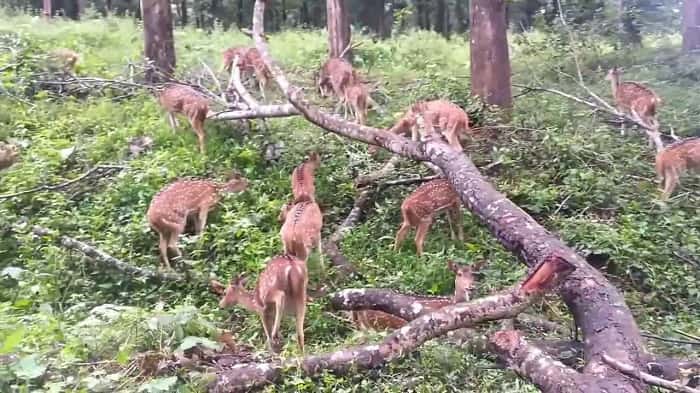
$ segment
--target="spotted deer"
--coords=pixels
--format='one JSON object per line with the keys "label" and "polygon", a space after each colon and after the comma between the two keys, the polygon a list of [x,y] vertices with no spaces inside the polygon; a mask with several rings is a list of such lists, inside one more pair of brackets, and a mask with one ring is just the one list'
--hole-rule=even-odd
{"label": "spotted deer", "polygon": [[357,82],[346,86],[344,93],[344,98],[345,118],[347,116],[348,109],[354,117],[356,122],[362,125],[366,124],[367,113],[369,106],[369,92],[367,86],[363,83]]}
{"label": "spotted deer", "polygon": [[[650,137],[649,141],[650,145],[654,142],[660,150],[662,148],[660,139],[651,134],[658,131],[659,125],[656,112],[659,106],[662,102],[661,98],[650,88],[640,83],[631,81],[621,82],[621,70],[616,67],[612,67],[606,76],[606,80],[610,81],[615,104],[619,112],[630,115],[634,119],[643,124],[650,129],[652,133],[648,133]],[[625,134],[625,125],[623,121],[621,125],[621,135]]]}
{"label": "spotted deer", "polygon": [[178,256],[182,255],[177,245],[178,238],[184,231],[189,218],[193,221],[195,228],[195,234],[200,234],[206,225],[208,213],[217,205],[224,193],[233,192],[241,192],[247,188],[249,181],[235,172],[228,182],[222,183],[209,180],[180,180],[166,186],[154,196],[147,212],[147,218],[151,228],[159,234],[159,246],[162,263],[166,268],[171,268],[168,252],[169,249],[173,250]]}
{"label": "spotted deer", "polygon": [[270,70],[265,64],[257,48],[253,47],[233,47],[223,51],[223,68],[227,73],[231,72],[234,60],[238,57],[237,66],[241,73],[242,77],[254,75],[257,81],[260,92],[265,101],[265,92],[272,77]]}
{"label": "spotted deer", "polygon": [[294,168],[291,177],[292,192],[294,200],[300,200],[300,198],[308,197],[310,201],[315,201],[315,191],[314,178],[316,169],[320,166],[320,157],[317,152],[311,152],[304,160],[301,164]]}
{"label": "spotted deer", "polygon": [[[436,310],[454,303],[469,301],[473,292],[476,281],[475,273],[485,266],[486,261],[481,261],[472,265],[460,265],[453,261],[448,261],[447,265],[449,270],[455,273],[455,290],[452,297],[427,296],[415,295],[415,299],[421,306],[431,310]],[[354,324],[359,328],[363,330],[371,329],[376,330],[394,330],[404,326],[407,321],[392,314],[377,310],[360,310],[351,312],[351,318]]]}
{"label": "spotted deer", "polygon": [[[406,236],[411,228],[416,228],[415,243],[418,256],[423,254],[423,244],[428,231],[436,215],[443,210],[447,210],[452,239],[464,241],[460,198],[446,179],[439,179],[425,183],[420,186],[404,200],[401,206],[403,221],[396,235],[394,246],[394,250],[398,251]],[[458,227],[456,235],[454,226]]]}
{"label": "spotted deer", "polygon": [[680,177],[687,171],[696,170],[700,170],[700,137],[695,137],[682,140],[669,145],[659,152],[656,156],[656,172],[659,179],[664,185],[663,192],[660,199],[666,201],[670,196],[680,181]]}
{"label": "spotted deer", "polygon": [[328,95],[328,91],[330,91],[339,99],[343,99],[346,86],[354,82],[357,77],[357,75],[348,61],[342,58],[332,57],[327,60],[322,66],[319,72],[317,84],[320,94],[324,97]]}
{"label": "spotted deer", "polygon": [[60,68],[64,72],[68,73],[74,71],[77,63],[80,58],[79,54],[71,49],[63,48],[58,48],[49,52],[49,60],[54,63],[50,66]]}
{"label": "spotted deer", "polygon": [[[419,136],[425,137],[434,135],[437,129],[439,133],[452,147],[461,151],[462,147],[460,141],[461,137],[470,132],[469,122],[469,118],[465,111],[457,105],[451,102],[444,100],[436,100],[432,101],[423,101],[413,104],[405,114],[387,131],[397,134],[404,134],[411,133],[411,138],[415,141],[419,141]],[[378,151],[378,147],[372,145],[368,150],[370,154],[374,154]]]}
{"label": "spotted deer", "polygon": [[169,123],[174,133],[179,124],[175,114],[181,114],[187,117],[198,139],[200,153],[205,154],[205,136],[204,123],[209,113],[209,101],[197,91],[191,87],[185,85],[169,84],[164,87],[158,94],[158,100],[161,106],[167,111]]}
{"label": "spotted deer", "polygon": [[10,167],[19,160],[19,151],[16,145],[12,144],[7,144],[0,141],[0,170],[2,170]]}
{"label": "spotted deer", "polygon": [[222,309],[238,304],[247,309],[258,314],[262,322],[266,338],[266,343],[271,353],[278,352],[276,343],[279,337],[281,319],[284,314],[294,315],[296,320],[296,329],[298,345],[302,355],[304,351],[304,321],[306,309],[308,275],[305,262],[293,256],[288,255],[274,256],[268,261],[265,268],[259,276],[255,289],[251,292],[245,289],[246,278],[242,276],[233,279],[227,287],[216,281],[210,282],[216,292],[224,291],[219,305]]}
{"label": "spotted deer", "polygon": [[299,198],[296,198],[293,203],[283,206],[282,210],[280,214],[280,218],[283,223],[280,233],[285,254],[293,255],[302,260],[307,261],[311,250],[315,247],[319,253],[320,265],[323,269],[323,258],[321,244],[321,232],[323,221],[323,216],[317,203],[311,199],[307,193]]}

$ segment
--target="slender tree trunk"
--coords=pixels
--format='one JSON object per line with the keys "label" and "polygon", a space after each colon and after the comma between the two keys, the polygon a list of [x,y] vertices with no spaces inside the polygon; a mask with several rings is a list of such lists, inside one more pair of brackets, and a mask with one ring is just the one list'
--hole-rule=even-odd
{"label": "slender tree trunk", "polygon": [[[176,62],[173,34],[172,14],[169,0],[141,0],[141,5],[144,23],[145,58],[153,62],[153,66],[161,73],[171,76],[175,68]],[[155,83],[161,80],[159,74],[153,70],[148,70],[146,77],[149,82]]]}
{"label": "slender tree trunk", "polygon": [[684,0],[683,9],[683,20],[682,24],[683,34],[683,51],[687,53],[697,50],[700,50],[700,0]]}
{"label": "slender tree trunk", "polygon": [[181,10],[181,16],[180,14],[182,26],[186,26],[188,23],[188,11],[187,0],[181,0],[180,6]]}
{"label": "slender tree trunk", "polygon": [[442,35],[447,38],[449,38],[449,35],[447,23],[447,15],[448,11],[446,3],[446,0],[436,0],[436,10],[435,17],[434,30]]}
{"label": "slender tree trunk", "polygon": [[52,16],[52,0],[43,0],[43,16],[47,19],[51,18]]}
{"label": "slender tree trunk", "polygon": [[282,24],[283,26],[286,25],[287,21],[287,15],[286,0],[282,0],[281,3],[281,10]]}
{"label": "slender tree trunk", "polygon": [[370,0],[363,2],[363,7],[360,13],[360,18],[363,24],[369,28],[371,32],[380,35],[384,27],[384,14],[385,0]]}
{"label": "slender tree trunk", "polygon": [[[350,43],[350,26],[347,5],[345,0],[327,0],[327,25],[329,45],[330,57],[339,57],[342,52],[347,48]],[[352,56],[351,52],[349,49],[343,57],[350,62]]]}
{"label": "slender tree trunk", "polygon": [[244,26],[244,12],[243,8],[244,8],[243,0],[238,0],[237,5],[237,26],[240,28]]}
{"label": "slender tree trunk", "polygon": [[457,33],[461,34],[467,31],[468,25],[469,27],[469,22],[464,2],[464,0],[456,0],[455,7],[456,29]]}
{"label": "slender tree trunk", "polygon": [[384,10],[382,10],[382,21],[380,33],[380,37],[384,39],[390,38],[392,34],[393,24],[394,18],[393,20],[394,13],[393,15],[394,9],[394,2],[390,2],[387,10],[386,2],[385,5]]}
{"label": "slender tree trunk", "polygon": [[505,10],[505,0],[473,0],[470,2],[471,32],[470,38],[471,59],[472,93],[482,98],[486,103],[506,108],[512,108],[511,81],[511,74],[507,38],[507,30]]}

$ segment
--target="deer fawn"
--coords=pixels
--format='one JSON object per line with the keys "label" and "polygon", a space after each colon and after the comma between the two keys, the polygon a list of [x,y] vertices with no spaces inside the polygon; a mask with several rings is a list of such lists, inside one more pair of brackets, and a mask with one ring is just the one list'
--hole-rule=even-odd
{"label": "deer fawn", "polygon": [[[469,122],[469,118],[462,108],[451,102],[444,100],[435,100],[433,101],[424,101],[413,104],[409,109],[388,131],[397,134],[405,134],[411,131],[411,137],[414,141],[418,141],[420,136],[426,137],[434,134],[437,126],[439,132],[452,147],[461,151],[462,147],[460,141],[461,136],[470,132]],[[368,150],[369,154],[374,154],[378,151],[378,146],[371,146]]]}
{"label": "deer fawn", "polygon": [[[455,290],[452,298],[442,297],[423,296],[417,295],[415,300],[430,310],[436,310],[451,304],[460,302],[469,301],[476,281],[475,273],[485,265],[486,261],[481,261],[475,264],[466,266],[462,266],[452,261],[448,261],[448,269],[455,273]],[[379,330],[396,329],[404,326],[408,321],[394,315],[378,310],[359,310],[351,312],[351,317],[355,325],[364,330],[370,329]]]}
{"label": "deer fawn", "polygon": [[323,258],[321,244],[321,232],[323,220],[323,216],[317,203],[312,200],[306,193],[302,197],[294,200],[293,204],[284,205],[280,214],[280,218],[283,223],[280,233],[285,254],[289,253],[304,261],[307,261],[312,248],[316,247],[319,253],[321,269],[323,266]]}
{"label": "deer fawn", "polygon": [[77,63],[80,57],[78,53],[72,50],[65,48],[59,48],[49,52],[49,59],[54,63],[50,66],[60,68],[64,72],[68,73],[74,71]]}
{"label": "deer fawn", "polygon": [[317,82],[317,86],[321,95],[325,97],[328,93],[330,89],[337,98],[342,99],[344,96],[345,87],[353,82],[357,76],[349,62],[344,59],[334,57],[327,60],[320,69]]}
{"label": "deer fawn", "polygon": [[[418,256],[423,254],[423,244],[428,231],[436,214],[443,210],[448,209],[448,220],[453,240],[457,237],[460,241],[464,241],[462,223],[461,202],[458,195],[446,179],[438,179],[424,184],[420,186],[403,201],[401,208],[403,221],[396,235],[394,246],[394,250],[398,251],[408,232],[412,228],[416,228],[415,244]],[[455,236],[454,225],[459,235]]]}
{"label": "deer fawn", "polygon": [[220,308],[224,308],[237,304],[258,314],[261,319],[266,337],[266,342],[269,349],[273,353],[278,352],[273,342],[278,340],[281,319],[283,314],[295,315],[297,339],[300,350],[304,354],[304,321],[306,309],[306,290],[308,282],[308,275],[305,262],[292,256],[283,255],[274,257],[268,261],[264,270],[260,275],[256,286],[253,292],[246,290],[245,286],[246,279],[241,276],[232,280],[226,289],[221,283],[214,281],[210,282],[217,292],[223,290],[223,295],[219,303]]}
{"label": "deer fawn", "polygon": [[8,168],[12,165],[19,160],[19,152],[17,146],[13,144],[7,144],[0,142],[0,170]]}
{"label": "deer fawn", "polygon": [[209,180],[182,180],[169,184],[153,197],[147,213],[147,217],[151,228],[159,233],[159,246],[162,262],[167,268],[171,268],[170,261],[168,257],[168,249],[174,250],[178,256],[182,255],[177,245],[178,237],[184,232],[188,219],[192,219],[195,225],[195,234],[201,234],[206,224],[208,212],[213,209],[220,200],[223,193],[232,192],[241,192],[247,188],[248,180],[235,173],[227,183],[221,183]]}
{"label": "deer fawn", "polygon": [[[638,82],[627,81],[621,82],[620,78],[621,72],[617,67],[613,67],[607,74],[606,79],[611,82],[612,93],[618,111],[631,115],[632,118],[641,123],[653,131],[658,131],[659,123],[656,117],[656,110],[662,101],[658,95],[651,89]],[[624,135],[625,129],[624,121],[621,126],[621,135]]]}
{"label": "deer fawn", "polygon": [[298,166],[293,171],[291,177],[292,192],[294,200],[298,200],[306,195],[310,201],[315,201],[315,192],[314,177],[315,171],[320,165],[320,158],[317,152],[311,152],[307,158]]}
{"label": "deer fawn", "polygon": [[346,86],[344,93],[344,99],[345,117],[347,117],[348,108],[349,108],[357,123],[363,125],[366,123],[367,113],[369,106],[370,97],[369,96],[369,92],[365,84],[357,81],[356,83]]}
{"label": "deer fawn", "polygon": [[254,47],[233,47],[223,51],[223,69],[230,74],[234,59],[238,56],[237,66],[243,76],[255,75],[261,95],[265,101],[265,91],[272,76],[270,71],[264,63],[258,50]]}
{"label": "deer fawn", "polygon": [[692,170],[700,170],[700,136],[679,141],[669,145],[658,153],[656,157],[656,172],[658,177],[664,184],[664,189],[660,200],[667,200],[670,196],[675,188],[679,184],[680,178],[684,172]]}
{"label": "deer fawn", "polygon": [[188,119],[198,139],[200,153],[205,154],[205,137],[204,122],[209,113],[209,103],[207,99],[193,88],[185,85],[169,84],[158,95],[158,99],[161,106],[167,111],[169,123],[174,133],[179,124],[174,114],[179,113],[185,115]]}

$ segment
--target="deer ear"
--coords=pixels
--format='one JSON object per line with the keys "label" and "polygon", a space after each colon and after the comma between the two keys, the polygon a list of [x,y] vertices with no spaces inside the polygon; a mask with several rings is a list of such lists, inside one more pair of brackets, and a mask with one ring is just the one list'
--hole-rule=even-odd
{"label": "deer ear", "polygon": [[455,273],[459,272],[458,271],[458,266],[455,261],[450,260],[447,262],[447,266],[449,270]]}
{"label": "deer ear", "polygon": [[220,295],[224,293],[226,287],[220,282],[216,280],[211,280],[210,283],[210,287],[213,292]]}

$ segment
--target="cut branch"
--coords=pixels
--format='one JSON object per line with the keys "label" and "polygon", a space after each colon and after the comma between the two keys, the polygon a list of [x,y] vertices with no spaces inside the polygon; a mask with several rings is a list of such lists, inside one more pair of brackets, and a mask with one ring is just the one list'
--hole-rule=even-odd
{"label": "cut branch", "polygon": [[71,185],[81,181],[87,178],[94,173],[100,170],[120,170],[129,168],[125,166],[115,165],[97,165],[86,172],[75,178],[68,181],[53,185],[43,185],[30,189],[10,194],[0,195],[0,200],[2,200],[43,191],[55,191],[63,189]]}
{"label": "cut branch", "polygon": [[442,308],[438,311],[421,316],[390,335],[377,345],[368,345],[340,350],[335,352],[280,362],[242,364],[218,373],[216,383],[210,388],[214,392],[228,392],[245,390],[279,381],[282,377],[282,369],[293,368],[300,366],[306,375],[311,376],[327,371],[339,374],[345,374],[351,370],[375,368],[397,359],[414,350],[426,342],[456,329],[469,327],[481,322],[514,317],[530,304],[542,296],[548,290],[558,285],[575,268],[562,258],[551,258],[540,266],[521,284],[502,293]]}
{"label": "cut branch", "polygon": [[253,109],[247,109],[228,111],[224,111],[212,114],[208,119],[217,120],[231,120],[252,119],[275,118],[296,116],[300,114],[298,110],[291,104],[278,104],[274,105],[261,105]]}
{"label": "cut branch", "polygon": [[[159,272],[152,269],[135,266],[114,257],[103,251],[71,237],[63,235],[59,235],[58,242],[63,248],[79,251],[92,260],[106,267],[115,269],[127,275],[134,276],[140,278],[151,279],[161,281],[184,282],[189,279],[186,275],[172,272]],[[42,237],[53,235],[49,229],[38,226],[34,226],[32,232],[36,235]],[[195,278],[208,286],[209,280],[201,277]]]}
{"label": "cut branch", "polygon": [[661,387],[675,392],[692,393],[700,393],[700,390],[685,386],[678,383],[660,378],[644,372],[631,365],[618,360],[606,354],[603,354],[604,361],[621,372],[632,377],[637,378],[646,383],[655,386]]}

